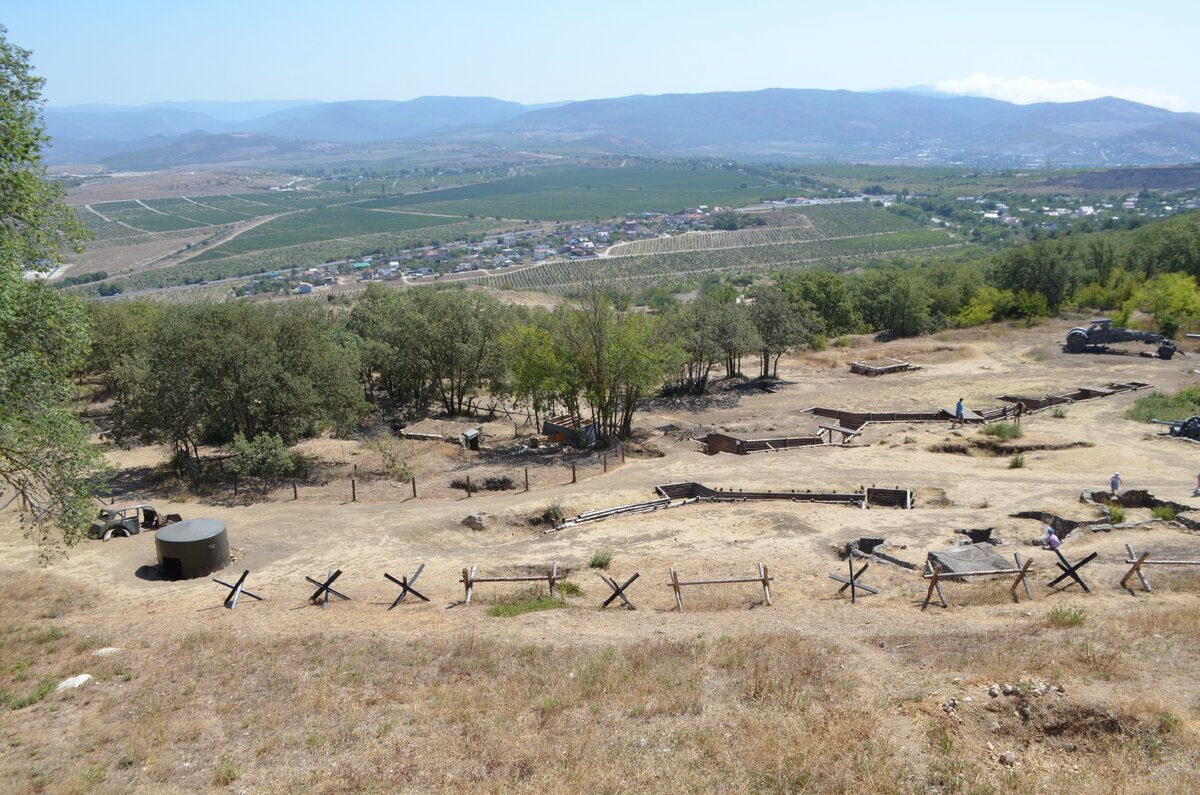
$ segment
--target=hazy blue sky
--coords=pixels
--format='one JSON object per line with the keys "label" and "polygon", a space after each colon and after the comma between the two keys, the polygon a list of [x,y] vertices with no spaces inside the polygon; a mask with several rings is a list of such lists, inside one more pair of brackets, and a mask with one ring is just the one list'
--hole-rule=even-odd
{"label": "hazy blue sky", "polygon": [[93,102],[132,104],[170,100],[323,99],[408,99],[423,95],[493,96],[526,103],[644,94],[786,87],[863,90],[920,85],[1017,101],[1068,100],[1111,94],[1178,110],[1200,111],[1200,83],[1195,58],[1200,2],[975,2],[759,2],[643,0],[639,2],[405,2],[401,0],[107,0],[8,0],[0,15],[10,41],[31,50],[51,106]]}

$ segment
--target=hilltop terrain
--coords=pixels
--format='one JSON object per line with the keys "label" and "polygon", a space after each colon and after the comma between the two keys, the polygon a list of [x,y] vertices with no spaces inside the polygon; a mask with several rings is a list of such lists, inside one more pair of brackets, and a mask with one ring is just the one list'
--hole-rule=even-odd
{"label": "hilltop terrain", "polygon": [[[360,441],[314,440],[305,448],[328,468],[325,482],[273,491],[183,499],[159,478],[163,449],[110,450],[126,499],[150,499],[163,510],[226,520],[237,560],[220,577],[251,571],[248,584],[267,599],[221,610],[223,590],[204,579],[170,584],[136,576],[154,557],[152,535],[84,544],[47,570],[37,571],[11,511],[0,514],[7,604],[0,684],[14,698],[81,672],[97,677],[81,689],[42,694],[4,723],[0,771],[20,788],[144,792],[218,790],[345,792],[466,786],[520,791],[619,790],[632,786],[710,788],[733,781],[757,791],[1039,791],[1069,777],[1076,792],[1188,790],[1198,787],[1199,579],[1184,572],[1152,571],[1153,595],[1120,590],[1125,544],[1195,559],[1197,535],[1133,509],[1134,527],[1071,534],[1063,548],[1069,561],[1100,553],[1083,573],[1093,592],[1046,587],[1056,569],[1030,541],[1042,534],[1040,522],[1011,516],[1031,509],[1084,520],[1096,513],[1078,497],[1119,469],[1130,486],[1194,506],[1195,447],[1122,417],[1139,393],[1112,396],[1025,418],[1025,466],[1010,468],[1011,454],[939,452],[984,437],[940,424],[875,425],[851,446],[741,456],[701,454],[691,437],[708,427],[748,436],[811,430],[806,406],[919,411],[965,397],[970,408],[991,405],[997,393],[1042,394],[1080,385],[1140,379],[1166,391],[1195,381],[1189,361],[1063,354],[1057,324],[1019,330],[996,327],[884,345],[857,338],[853,347],[785,359],[778,393],[732,390],[694,401],[657,401],[637,421],[640,456],[473,453],[436,441],[405,441],[420,493],[375,472],[378,462]],[[826,574],[847,569],[837,550],[859,537],[885,538],[889,555],[916,563],[961,539],[955,529],[992,527],[1001,553],[1033,556],[1033,599],[1011,600],[1006,581],[947,584],[948,608],[919,609],[926,585],[915,572],[873,560],[864,580],[882,591],[851,605]],[[684,480],[730,489],[848,489],[872,483],[915,490],[913,510],[865,509],[786,502],[694,505],[543,533],[542,514],[554,503],[566,514],[649,499],[656,484]],[[480,585],[474,607],[459,606],[463,566],[494,573],[538,570],[553,560],[571,571],[567,608],[498,619],[487,612],[520,586]],[[665,584],[669,566],[688,578],[746,575],[761,560],[771,568],[773,607],[753,585],[690,589],[680,615]],[[638,611],[596,610],[608,591],[587,563],[601,550],[611,553],[610,575],[642,574],[628,592]],[[531,489],[465,496],[450,480],[519,473],[531,469]],[[848,373],[850,359],[901,356],[924,366],[921,371],[870,379]],[[351,601],[313,608],[304,578],[335,568]],[[382,574],[411,574],[419,562],[427,565],[417,585],[432,601],[386,609],[397,592]],[[486,425],[506,447],[515,427],[499,420]],[[453,434],[459,423],[441,419],[421,428]],[[483,514],[483,532],[460,525],[467,513]],[[357,502],[350,503],[348,478],[358,471]]]}

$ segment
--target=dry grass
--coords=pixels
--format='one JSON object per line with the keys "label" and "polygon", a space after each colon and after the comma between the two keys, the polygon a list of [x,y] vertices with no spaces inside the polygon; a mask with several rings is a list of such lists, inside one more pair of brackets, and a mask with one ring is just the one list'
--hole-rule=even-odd
{"label": "dry grass", "polygon": [[[0,735],[0,775],[21,789],[61,792],[241,789],[248,791],[343,793],[471,789],[534,792],[659,790],[781,792],[1032,792],[1053,781],[1060,767],[1038,761],[1069,752],[1083,770],[1072,778],[1076,791],[1149,790],[1170,770],[1177,781],[1197,783],[1190,757],[1200,750],[1191,723],[1175,704],[1152,699],[1106,707],[1020,695],[1031,716],[1019,721],[1011,710],[944,713],[922,684],[931,670],[966,673],[972,682],[1029,680],[1034,675],[1075,682],[1132,676],[1140,663],[1122,651],[1132,641],[1170,634],[1174,648],[1194,649],[1200,609],[1137,608],[1132,619],[1058,630],[1039,622],[1019,632],[953,630],[883,638],[897,651],[883,669],[875,659],[880,638],[837,645],[787,632],[596,646],[506,643],[463,630],[431,639],[317,630],[308,635],[243,638],[236,633],[209,630],[159,638],[81,621],[92,593],[64,602],[52,577],[16,575],[0,587],[0,598],[12,607],[0,628],[0,688],[28,688],[87,670],[98,680],[81,690],[46,694],[41,701],[7,713]],[[993,741],[1029,760],[1009,770],[982,746]],[[112,643],[125,650],[110,657],[94,658],[95,647]],[[63,628],[88,624],[87,634]]]}

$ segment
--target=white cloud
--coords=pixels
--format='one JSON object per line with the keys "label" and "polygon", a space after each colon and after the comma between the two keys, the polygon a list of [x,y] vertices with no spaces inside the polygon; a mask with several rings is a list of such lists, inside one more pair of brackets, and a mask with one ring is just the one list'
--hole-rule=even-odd
{"label": "white cloud", "polygon": [[1086,80],[1052,81],[1025,76],[1016,78],[1007,78],[979,72],[966,78],[938,82],[935,87],[940,91],[951,94],[986,97],[1021,104],[1029,104],[1039,102],[1072,102],[1108,96],[1113,96],[1175,111],[1186,111],[1186,102],[1178,96],[1152,89],[1132,87],[1101,86]]}

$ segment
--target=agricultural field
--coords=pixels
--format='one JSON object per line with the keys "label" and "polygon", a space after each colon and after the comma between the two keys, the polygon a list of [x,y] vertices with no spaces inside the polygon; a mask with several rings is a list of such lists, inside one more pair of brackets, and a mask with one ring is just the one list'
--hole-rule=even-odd
{"label": "agricultural field", "polygon": [[628,213],[653,212],[673,212],[701,204],[739,206],[757,202],[764,188],[773,185],[769,181],[733,171],[707,168],[668,167],[647,168],[639,166],[626,168],[566,168],[452,189],[370,200],[359,206],[375,208],[412,207],[424,212],[497,217],[513,219],[562,221],[616,217]]}
{"label": "agricultural field", "polygon": [[[452,222],[443,226],[424,227],[403,231],[324,240],[202,260],[197,257],[178,264],[171,264],[121,277],[118,282],[125,291],[153,289],[260,274],[268,271],[299,267],[307,267],[341,259],[360,257],[364,252],[403,249],[425,244],[433,235],[445,240],[457,240],[495,230],[493,222],[447,219]],[[98,284],[93,283],[70,289],[84,295],[98,295]]]}
{"label": "agricultural field", "polygon": [[[224,279],[402,249],[435,241],[449,242],[513,227],[518,218],[569,221],[614,219],[633,213],[752,205],[784,188],[770,179],[730,169],[639,162],[626,166],[549,166],[511,177],[406,194],[362,198],[378,190],[413,187],[414,177],[384,181],[327,180],[320,189],[198,195],[97,202],[77,212],[94,235],[89,251],[108,249],[103,269],[120,278],[124,290],[146,289]],[[586,265],[596,277],[637,284],[685,278],[708,272],[747,272],[789,265],[804,265],[952,245],[945,232],[923,229],[911,220],[865,202],[765,210],[770,226],[729,232],[693,234],[618,244],[600,264]],[[576,284],[580,265],[559,263],[483,278],[488,283],[557,292]],[[157,246],[160,257],[135,256],[133,247],[161,239],[181,239],[179,247]],[[128,264],[113,247],[131,247]],[[83,294],[96,294],[95,285],[78,288]],[[452,175],[467,181],[479,174]]]}
{"label": "agricultural field", "polygon": [[608,249],[605,256],[636,256],[672,253],[687,251],[702,251],[766,245],[779,245],[817,239],[822,235],[810,224],[793,226],[743,229],[733,231],[693,232],[666,237],[652,238],[619,243]]}
{"label": "agricultural field", "polygon": [[385,233],[397,233],[451,224],[461,220],[457,218],[368,210],[357,207],[328,207],[289,214],[266,222],[196,257],[193,261],[200,262],[238,255],[317,242]]}
{"label": "agricultural field", "polygon": [[900,253],[944,249],[960,244],[946,233],[934,230],[913,230],[904,232],[884,233],[774,245],[760,245],[635,256],[618,256],[576,261],[557,261],[507,274],[491,274],[478,281],[494,286],[506,286],[514,289],[566,292],[588,283],[597,282],[616,288],[627,289],[651,286],[679,286],[691,284],[708,274],[759,273],[793,267],[834,267],[848,260],[881,258]]}

